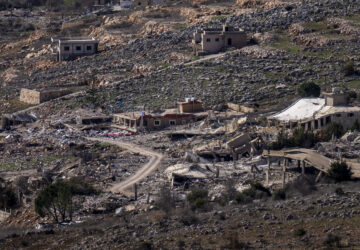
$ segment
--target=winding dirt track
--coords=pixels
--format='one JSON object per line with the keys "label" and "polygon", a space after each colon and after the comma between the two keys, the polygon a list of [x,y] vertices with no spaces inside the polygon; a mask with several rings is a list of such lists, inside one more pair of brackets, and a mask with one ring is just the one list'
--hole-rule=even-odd
{"label": "winding dirt track", "polygon": [[142,166],[135,174],[131,176],[127,179],[112,186],[109,190],[110,192],[117,193],[124,191],[148,176],[152,172],[160,166],[161,161],[164,157],[163,155],[154,151],[141,147],[137,145],[125,142],[119,141],[103,138],[93,138],[87,137],[87,139],[93,141],[97,141],[112,144],[128,150],[132,152],[137,153],[144,155],[151,157],[150,158],[149,162]]}

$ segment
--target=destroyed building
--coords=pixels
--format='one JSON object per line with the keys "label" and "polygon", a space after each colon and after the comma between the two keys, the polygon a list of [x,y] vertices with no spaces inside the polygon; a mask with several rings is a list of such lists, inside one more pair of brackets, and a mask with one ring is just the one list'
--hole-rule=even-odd
{"label": "destroyed building", "polygon": [[333,122],[339,123],[346,129],[353,125],[356,120],[360,121],[360,107],[348,105],[348,97],[346,93],[342,93],[338,88],[334,88],[331,93],[323,93],[324,98],[303,98],[297,101],[289,107],[278,113],[268,117],[270,125],[278,125],[287,128],[292,128],[301,127],[307,130],[323,129]]}
{"label": "destroyed building", "polygon": [[34,105],[42,103],[71,93],[71,91],[67,89],[59,89],[39,90],[33,90],[22,88],[20,92],[20,101],[26,103],[30,104],[34,104]]}
{"label": "destroyed building", "polygon": [[165,111],[155,112],[144,112],[146,111],[139,112],[115,113],[113,119],[113,126],[119,128],[128,130],[133,132],[137,132],[143,130],[155,130],[177,125],[183,125],[197,121],[203,119],[207,116],[207,112],[200,112],[203,111],[202,102],[194,99],[188,99],[184,102],[177,102],[177,109],[166,109]]}
{"label": "destroyed building", "polygon": [[95,40],[94,38],[82,37],[53,37],[55,38],[51,38],[52,43],[56,45],[56,48],[57,60],[60,61],[72,60],[82,56],[91,55],[97,53],[98,49],[98,45],[99,41]]}
{"label": "destroyed building", "polygon": [[196,55],[216,53],[229,47],[241,48],[247,44],[247,36],[245,32],[240,29],[236,29],[233,27],[227,25],[223,25],[222,29],[210,28],[205,29],[201,31],[197,31],[194,33],[193,46],[194,52]]}

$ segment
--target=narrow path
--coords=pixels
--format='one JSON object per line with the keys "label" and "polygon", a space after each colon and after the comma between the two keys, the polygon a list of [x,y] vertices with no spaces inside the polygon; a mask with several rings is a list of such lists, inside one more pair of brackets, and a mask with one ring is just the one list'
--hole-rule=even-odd
{"label": "narrow path", "polygon": [[137,145],[130,143],[119,141],[103,138],[93,138],[87,137],[87,139],[93,141],[97,141],[112,144],[117,146],[128,150],[132,152],[137,153],[144,155],[151,157],[150,158],[149,162],[142,166],[135,174],[131,176],[127,179],[112,186],[109,190],[110,192],[117,193],[124,191],[145,178],[152,172],[160,166],[161,160],[165,157],[161,154],[146,148],[141,147]]}

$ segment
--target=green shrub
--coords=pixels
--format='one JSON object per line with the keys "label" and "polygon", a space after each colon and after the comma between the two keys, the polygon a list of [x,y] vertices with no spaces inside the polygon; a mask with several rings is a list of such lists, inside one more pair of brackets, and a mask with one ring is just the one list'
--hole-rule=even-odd
{"label": "green shrub", "polygon": [[326,132],[326,140],[330,140],[334,135],[337,138],[341,137],[343,134],[343,126],[339,123],[333,122],[327,127]]}
{"label": "green shrub", "polygon": [[354,123],[348,130],[353,131],[360,131],[360,124],[357,119],[356,119]]}
{"label": "green shrub", "polygon": [[252,202],[252,200],[257,199],[262,199],[271,196],[271,192],[260,183],[258,182],[254,182],[253,184],[252,182],[249,188],[244,190],[240,193],[241,192],[237,192],[235,196],[235,200],[240,204],[243,204]]}
{"label": "green shrub", "polygon": [[332,163],[329,170],[328,169],[327,176],[332,179],[333,179],[337,182],[346,181],[350,180],[352,175],[351,168],[345,163],[347,162],[340,161],[342,162],[337,161]]}
{"label": "green shrub", "polygon": [[187,196],[187,200],[190,202],[194,202],[199,198],[201,198],[206,199],[208,195],[208,191],[203,189],[193,189]]}
{"label": "green shrub", "polygon": [[306,233],[306,232],[303,228],[299,228],[297,229],[293,232],[294,236],[299,236],[300,237],[305,235]]}
{"label": "green shrub", "polygon": [[274,190],[273,196],[272,194],[274,200],[285,200],[286,198],[286,194],[285,189],[279,189],[275,191]]}
{"label": "green shrub", "polygon": [[96,193],[95,189],[90,185],[83,182],[77,179],[72,179],[68,180],[58,180],[41,190],[35,200],[35,211],[42,217],[47,215],[52,217],[56,223],[63,222],[67,219],[71,221],[73,212],[73,196],[79,194],[89,194]]}
{"label": "green shrub", "polygon": [[301,97],[319,97],[321,89],[320,88],[318,85],[312,82],[307,82],[302,84],[298,87],[297,92]]}
{"label": "green shrub", "polygon": [[175,208],[175,200],[173,195],[168,187],[165,186],[160,189],[159,196],[155,203],[156,207],[157,207],[163,211],[168,214]]}
{"label": "green shrub", "polygon": [[269,148],[275,150],[279,150],[283,148],[298,147],[302,147],[309,148],[314,146],[319,140],[319,138],[311,131],[305,131],[304,128],[300,127],[295,129],[294,128],[292,136],[289,136],[282,131],[278,134],[277,140],[269,145]]}
{"label": "green shrub", "polygon": [[335,193],[340,196],[345,194],[342,188],[339,187],[335,189]]}
{"label": "green shrub", "polygon": [[16,195],[13,189],[9,187],[5,187],[7,188],[0,188],[0,208],[13,208],[17,206],[18,205],[18,201],[16,197]]}
{"label": "green shrub", "polygon": [[197,198],[194,203],[195,210],[196,209],[198,209],[203,208],[206,202],[207,201],[203,198]]}
{"label": "green shrub", "polygon": [[338,248],[341,247],[340,241],[341,243],[341,237],[336,235],[330,234],[328,234],[327,237],[324,242],[324,245],[330,248],[336,248],[334,247]]}
{"label": "green shrub", "polygon": [[354,74],[355,73],[355,69],[354,64],[352,61],[348,61],[345,65],[343,69],[343,72],[345,76],[350,76]]}
{"label": "green shrub", "polygon": [[308,195],[312,193],[317,190],[315,183],[315,180],[306,176],[301,176],[294,180],[294,181],[287,184],[286,185],[284,190],[285,190],[287,196],[292,193],[299,193],[304,196]]}
{"label": "green shrub", "polygon": [[208,191],[203,189],[193,189],[187,196],[187,200],[188,200],[191,206],[191,209],[194,210],[202,208],[204,208],[205,205],[207,201],[208,195]]}

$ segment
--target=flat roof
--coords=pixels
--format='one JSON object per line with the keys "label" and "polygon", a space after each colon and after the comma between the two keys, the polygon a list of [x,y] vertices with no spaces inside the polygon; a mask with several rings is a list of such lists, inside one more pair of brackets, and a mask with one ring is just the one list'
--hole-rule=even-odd
{"label": "flat roof", "polygon": [[96,38],[90,37],[52,37],[51,40],[53,42],[67,42],[71,43],[78,42],[85,42],[98,43],[98,41],[94,39]]}

